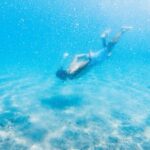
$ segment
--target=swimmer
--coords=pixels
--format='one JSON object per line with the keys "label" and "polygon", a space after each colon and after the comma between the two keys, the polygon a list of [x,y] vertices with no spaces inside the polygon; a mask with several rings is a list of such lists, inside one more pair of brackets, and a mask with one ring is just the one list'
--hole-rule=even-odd
{"label": "swimmer", "polygon": [[[75,55],[74,59],[73,60],[69,66],[68,69],[63,69],[61,66],[61,68],[57,70],[56,75],[59,79],[64,80],[69,79],[73,79],[83,70],[92,64],[92,62],[100,60],[102,60],[107,57],[111,56],[112,50],[114,47],[116,45],[123,34],[133,28],[132,27],[124,26],[123,26],[119,32],[113,37],[111,41],[107,43],[107,40],[106,40],[110,32],[110,30],[107,30],[102,33],[101,36],[103,48],[100,50],[96,52],[89,51],[91,52],[84,54],[79,54]],[[65,54],[66,57],[70,54],[66,53]]]}

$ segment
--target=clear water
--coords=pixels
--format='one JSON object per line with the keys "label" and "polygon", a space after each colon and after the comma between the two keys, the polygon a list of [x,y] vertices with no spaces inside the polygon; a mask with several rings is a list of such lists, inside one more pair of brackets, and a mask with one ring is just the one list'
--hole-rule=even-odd
{"label": "clear water", "polygon": [[[89,0],[84,1],[68,0],[1,0],[0,3],[0,100],[0,149],[3,150],[103,150],[150,150],[150,41],[150,0]],[[102,48],[100,37],[100,33],[105,29],[112,28],[112,35],[119,30],[122,25],[130,25],[134,27],[133,30],[125,34],[115,48],[111,57],[102,63],[94,67],[79,78],[71,81],[63,82],[55,77],[55,72],[59,66],[64,52],[68,52],[72,56],[77,53],[87,52],[91,49],[98,50]]]}

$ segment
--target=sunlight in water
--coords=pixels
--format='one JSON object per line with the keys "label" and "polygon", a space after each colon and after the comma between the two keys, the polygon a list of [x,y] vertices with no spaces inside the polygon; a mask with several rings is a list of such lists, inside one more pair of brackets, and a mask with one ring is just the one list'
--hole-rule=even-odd
{"label": "sunlight in water", "polygon": [[[150,66],[150,50],[149,37],[150,30],[149,26],[150,22],[150,2],[141,0],[137,1],[115,0],[88,0],[84,1],[66,0],[50,0],[10,1],[0,1],[0,16],[1,20],[0,27],[0,42],[0,111],[0,150],[150,150]],[[112,52],[109,58],[95,63],[78,77],[71,80],[62,81],[56,77],[56,71],[60,68],[66,69],[75,55],[82,53],[87,53],[92,55],[103,47],[101,43],[101,37],[104,30],[110,29],[108,40],[109,42],[116,32],[120,31],[122,26],[133,26],[132,30],[123,36]]]}

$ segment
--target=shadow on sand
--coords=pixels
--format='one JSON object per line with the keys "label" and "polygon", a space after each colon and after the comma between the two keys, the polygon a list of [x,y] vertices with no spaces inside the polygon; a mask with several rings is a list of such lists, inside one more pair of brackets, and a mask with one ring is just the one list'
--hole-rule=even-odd
{"label": "shadow on sand", "polygon": [[82,98],[78,96],[74,95],[66,95],[68,96],[64,95],[56,95],[58,96],[54,96],[47,98],[45,98],[41,99],[41,102],[42,106],[43,106],[49,109],[53,109],[62,110],[66,109],[70,107],[76,107],[81,106],[82,102]]}

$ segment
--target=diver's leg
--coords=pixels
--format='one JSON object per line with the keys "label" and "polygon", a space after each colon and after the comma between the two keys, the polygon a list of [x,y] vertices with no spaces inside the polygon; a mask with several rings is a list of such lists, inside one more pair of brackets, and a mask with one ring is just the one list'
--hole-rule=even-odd
{"label": "diver's leg", "polygon": [[110,42],[108,42],[107,48],[109,52],[112,50],[112,49],[118,42],[124,33],[131,29],[132,27],[123,26],[119,32],[114,36]]}
{"label": "diver's leg", "polygon": [[102,44],[104,48],[107,46],[107,42],[106,38],[107,38],[111,30],[109,29],[106,30],[101,34]]}
{"label": "diver's leg", "polygon": [[107,46],[106,37],[101,37],[102,42],[102,46],[105,47]]}

